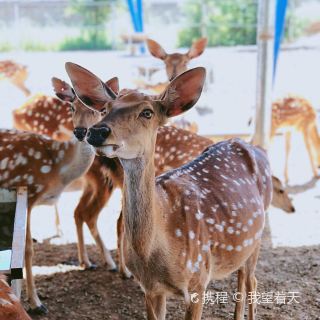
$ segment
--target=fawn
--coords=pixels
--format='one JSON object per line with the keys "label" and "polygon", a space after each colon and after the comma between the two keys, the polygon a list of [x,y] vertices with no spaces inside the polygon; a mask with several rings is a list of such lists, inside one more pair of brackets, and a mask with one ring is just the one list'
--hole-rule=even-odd
{"label": "fawn", "polygon": [[15,296],[8,284],[4,275],[0,274],[0,319],[3,320],[31,320],[31,318],[29,317],[20,303],[19,299]]}
{"label": "fawn", "polygon": [[[66,63],[66,69],[79,99],[93,109],[107,108],[108,113],[102,121],[89,129],[87,140],[98,151],[109,157],[118,157],[124,169],[123,202],[124,230],[124,248],[126,264],[137,280],[145,294],[148,319],[164,319],[166,311],[166,297],[170,294],[177,294],[184,297],[186,305],[186,319],[201,319],[202,304],[190,302],[190,293],[197,293],[201,296],[211,279],[220,279],[239,269],[239,291],[243,294],[250,291],[255,291],[257,283],[254,275],[265,218],[265,211],[271,202],[272,184],[269,163],[263,150],[236,139],[215,144],[207,149],[204,153],[188,164],[155,178],[154,153],[158,127],[164,124],[167,119],[185,112],[195,104],[200,96],[205,78],[205,68],[192,69],[180,75],[173,80],[162,95],[155,97],[131,91],[113,100],[107,95],[104,83],[90,72],[72,63]],[[236,303],[235,318],[242,319],[244,311],[244,300]],[[255,319],[255,305],[249,305],[249,319]]]}

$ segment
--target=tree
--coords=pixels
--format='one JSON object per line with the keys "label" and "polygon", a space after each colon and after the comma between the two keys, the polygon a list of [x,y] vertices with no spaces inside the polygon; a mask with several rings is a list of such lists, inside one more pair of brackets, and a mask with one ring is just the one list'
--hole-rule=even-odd
{"label": "tree", "polygon": [[179,33],[179,46],[190,46],[195,39],[205,35],[208,39],[209,46],[215,46],[222,45],[226,46],[242,44],[256,44],[257,3],[257,0],[234,0],[230,1],[220,0],[189,0],[185,7],[187,22],[187,27]]}

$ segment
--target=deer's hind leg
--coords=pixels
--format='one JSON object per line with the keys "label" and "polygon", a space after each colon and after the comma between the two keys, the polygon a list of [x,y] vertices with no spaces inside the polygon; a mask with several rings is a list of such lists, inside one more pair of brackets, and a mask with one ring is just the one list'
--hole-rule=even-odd
{"label": "deer's hind leg", "polygon": [[[257,261],[259,256],[260,248],[260,242],[259,242],[256,247],[253,253],[249,258],[246,263],[246,293],[248,298],[249,292],[253,298],[252,300],[256,297],[257,284],[257,280],[255,276],[255,272]],[[248,318],[249,320],[253,320],[255,319],[256,309],[256,303],[255,301],[248,301],[250,299],[247,299],[248,302],[248,314],[249,312]]]}
{"label": "deer's hind leg", "polygon": [[238,279],[237,298],[235,310],[234,319],[236,320],[240,320],[244,319],[245,308],[246,296],[246,270],[245,265],[238,270]]}

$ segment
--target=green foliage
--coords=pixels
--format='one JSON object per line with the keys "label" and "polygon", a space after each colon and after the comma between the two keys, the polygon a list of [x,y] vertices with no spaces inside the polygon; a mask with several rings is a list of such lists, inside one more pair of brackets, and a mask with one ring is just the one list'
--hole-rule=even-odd
{"label": "green foliage", "polygon": [[0,43],[0,52],[5,52],[12,51],[13,49],[12,45],[8,42],[3,42],[5,43]]}
{"label": "green foliage", "polygon": [[82,50],[104,50],[111,49],[111,46],[107,39],[106,35],[104,33],[100,33],[92,37],[90,33],[85,33],[87,34],[76,36],[78,37],[69,37],[65,38],[63,42],[59,45],[59,50],[63,51]]}
{"label": "green foliage", "polygon": [[256,43],[257,4],[257,0],[235,0],[231,1],[213,0],[189,0],[186,5],[186,15],[189,25],[179,33],[179,46],[190,46],[195,39],[202,36],[204,30],[208,39],[209,46],[231,46],[241,44],[243,45]]}
{"label": "green foliage", "polygon": [[106,22],[107,22],[111,12],[111,2],[117,3],[116,1],[94,0],[90,3],[94,5],[89,6],[82,0],[72,0],[70,6],[66,9],[65,13],[68,18],[72,20],[74,24],[79,24],[81,31],[80,36],[66,38],[59,46],[60,50],[97,50],[110,49],[111,47],[107,40],[106,27]]}

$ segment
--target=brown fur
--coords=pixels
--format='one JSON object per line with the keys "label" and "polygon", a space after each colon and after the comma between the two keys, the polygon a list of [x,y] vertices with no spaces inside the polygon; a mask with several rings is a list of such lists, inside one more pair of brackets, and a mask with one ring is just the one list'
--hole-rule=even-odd
{"label": "brown fur", "polygon": [[6,280],[5,276],[0,274],[0,319],[3,320],[31,320],[31,319],[27,314],[20,303],[18,299],[13,293]]}

